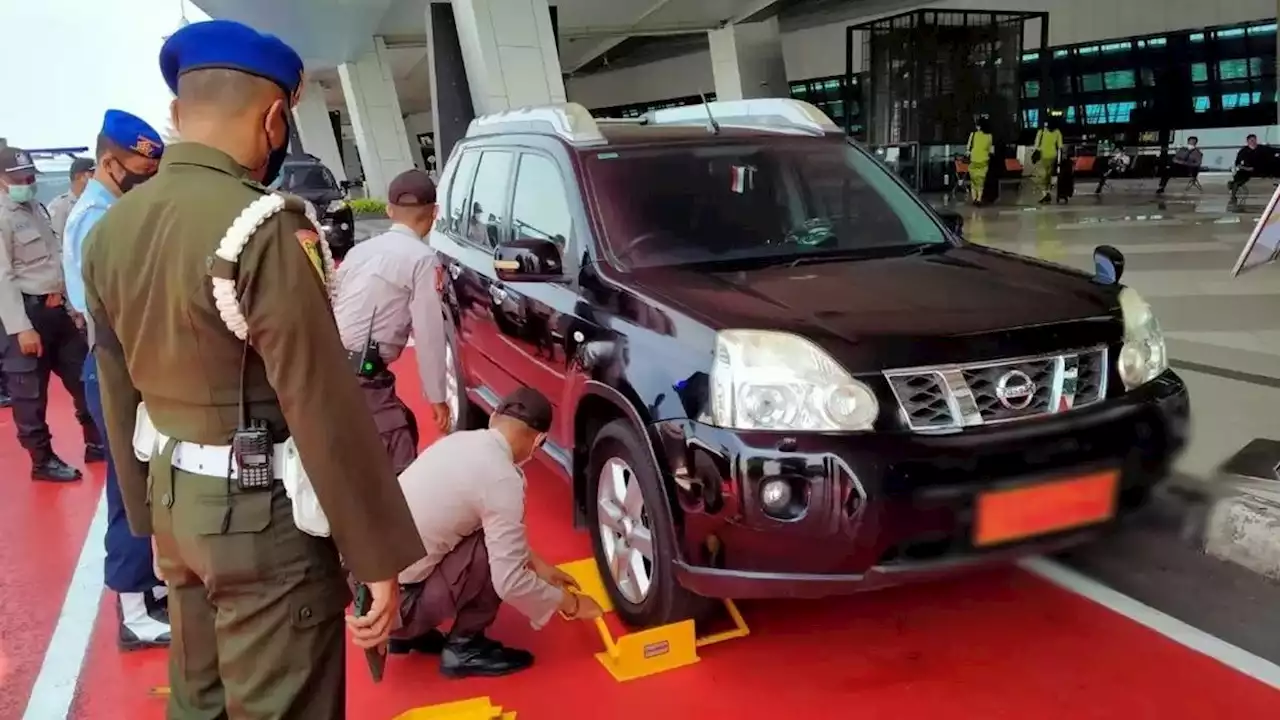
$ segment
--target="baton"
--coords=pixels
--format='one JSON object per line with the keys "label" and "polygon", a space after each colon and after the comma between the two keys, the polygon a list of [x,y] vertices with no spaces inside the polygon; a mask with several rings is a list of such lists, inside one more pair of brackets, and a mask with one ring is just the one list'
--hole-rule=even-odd
{"label": "baton", "polygon": [[[378,647],[365,649],[366,659],[373,682],[380,683],[384,673],[386,658]],[[371,594],[368,587],[362,583],[357,583],[356,588],[354,606],[356,616],[361,617],[368,613],[372,602]]]}

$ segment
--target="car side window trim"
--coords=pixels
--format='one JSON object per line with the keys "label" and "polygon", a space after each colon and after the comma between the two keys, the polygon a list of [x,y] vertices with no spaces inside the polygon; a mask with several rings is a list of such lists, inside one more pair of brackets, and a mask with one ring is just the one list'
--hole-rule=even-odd
{"label": "car side window trim", "polygon": [[566,276],[575,276],[580,259],[576,256],[578,245],[578,239],[582,234],[582,220],[579,213],[575,212],[574,205],[570,191],[571,183],[567,182],[562,165],[554,156],[540,149],[526,148],[521,149],[513,174],[507,213],[508,227],[509,231],[508,240],[515,239],[515,202],[519,179],[519,171],[526,158],[532,156],[549,162],[556,174],[560,192],[564,202],[564,207],[570,223],[570,230],[561,249],[562,261]]}
{"label": "car side window trim", "polygon": [[[451,172],[450,180],[446,187],[444,221],[442,232],[454,240],[460,242],[462,233],[457,228],[453,227],[455,206],[454,201],[454,184],[460,182],[466,183],[462,187],[464,195],[461,199],[461,212],[465,213],[465,209],[469,206],[474,188],[474,182],[479,166],[479,159],[482,152],[478,149],[463,149],[460,153],[458,160]],[[466,176],[461,175],[465,166],[467,172]],[[473,163],[467,167],[467,161],[474,159]]]}
{"label": "car side window trim", "polygon": [[497,238],[494,246],[475,242],[469,236],[467,230],[470,220],[466,220],[467,228],[463,228],[453,237],[457,242],[467,248],[480,250],[492,255],[496,248],[507,242],[510,236],[510,209],[512,201],[513,187],[519,152],[517,149],[505,147],[485,147],[476,149],[477,158],[469,192],[463,210],[468,217],[475,201],[476,183],[480,178],[480,171],[485,155],[506,155],[509,159],[506,177],[503,182],[506,194],[503,204],[503,215],[497,219]]}

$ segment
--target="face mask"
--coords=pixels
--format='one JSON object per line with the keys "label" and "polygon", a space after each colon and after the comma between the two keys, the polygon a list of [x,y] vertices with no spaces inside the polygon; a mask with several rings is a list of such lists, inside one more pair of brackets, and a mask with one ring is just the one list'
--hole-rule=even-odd
{"label": "face mask", "polygon": [[541,434],[535,439],[530,452],[525,458],[514,464],[518,467],[522,467],[532,459],[545,440],[546,436],[545,434]]}
{"label": "face mask", "polygon": [[28,203],[34,199],[36,187],[35,183],[23,185],[10,185],[8,188],[8,195],[13,202],[20,203]]}
{"label": "face mask", "polygon": [[153,174],[143,173],[135,173],[129,170],[122,165],[123,175],[118,179],[112,176],[122,193],[126,193],[140,184],[150,179]]}
{"label": "face mask", "polygon": [[285,132],[283,144],[277,148],[273,148],[270,152],[264,172],[262,183],[269,186],[273,185],[279,178],[280,172],[289,152],[289,143],[291,135],[289,122],[285,120]]}

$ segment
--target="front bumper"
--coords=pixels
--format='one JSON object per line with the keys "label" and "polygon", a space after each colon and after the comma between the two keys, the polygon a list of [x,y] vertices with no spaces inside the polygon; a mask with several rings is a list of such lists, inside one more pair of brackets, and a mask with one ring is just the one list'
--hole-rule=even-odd
{"label": "front bumper", "polygon": [[[869,590],[1061,549],[1096,537],[1110,525],[1141,507],[1187,441],[1189,404],[1185,385],[1169,371],[1146,386],[1094,406],[1055,416],[944,435],[902,433],[785,435],[777,433],[727,431],[687,420],[663,421],[652,426],[678,501],[680,554],[674,563],[678,581],[693,592],[712,597],[813,597]],[[1115,521],[983,549],[973,545],[974,503],[981,491],[1017,487],[1102,469],[1120,471]],[[758,499],[761,484],[774,477],[788,477],[804,497],[804,510],[792,520],[777,520],[766,514]]]}

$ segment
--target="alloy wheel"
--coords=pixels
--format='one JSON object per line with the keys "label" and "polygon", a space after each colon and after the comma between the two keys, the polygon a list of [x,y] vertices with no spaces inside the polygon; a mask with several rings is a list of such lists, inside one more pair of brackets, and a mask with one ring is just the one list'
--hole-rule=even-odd
{"label": "alloy wheel", "polygon": [[638,476],[622,458],[612,457],[605,462],[598,479],[597,504],[600,536],[609,574],[621,595],[629,602],[639,605],[647,597],[652,585],[655,554],[651,530]]}
{"label": "alloy wheel", "polygon": [[452,345],[446,347],[445,369],[446,378],[445,399],[449,409],[450,417],[450,427],[457,429],[460,416],[461,399],[460,386]]}

